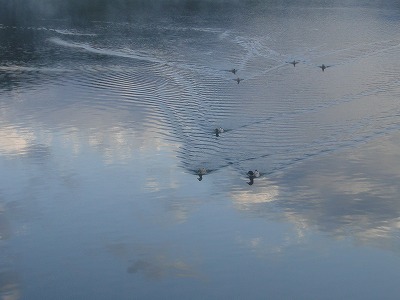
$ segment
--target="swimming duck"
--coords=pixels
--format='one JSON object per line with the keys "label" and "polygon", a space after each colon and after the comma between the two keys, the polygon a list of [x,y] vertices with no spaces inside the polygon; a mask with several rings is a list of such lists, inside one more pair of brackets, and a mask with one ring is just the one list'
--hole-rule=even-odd
{"label": "swimming duck", "polygon": [[250,181],[246,183],[250,184],[248,185],[253,185],[254,181],[254,172],[252,171],[248,171],[247,174],[249,178]]}
{"label": "swimming duck", "polygon": [[243,79],[242,79],[238,77],[238,78],[232,80],[236,81],[239,85],[240,81],[245,80]]}
{"label": "swimming duck", "polygon": [[325,66],[323,63],[321,66],[317,66],[320,67],[322,70],[323,71],[327,68],[331,66]]}
{"label": "swimming duck", "polygon": [[238,70],[234,68],[234,69],[229,70],[229,72],[232,72],[233,74],[237,74],[236,73]]}
{"label": "swimming duck", "polygon": [[294,65],[295,68],[295,65],[299,63],[299,61],[294,60],[291,62],[287,62],[289,63]]}
{"label": "swimming duck", "polygon": [[260,177],[260,172],[257,170],[254,171],[254,172],[250,170],[250,171],[247,172],[247,175],[250,177],[248,178],[254,177],[252,178],[256,178]]}
{"label": "swimming duck", "polygon": [[202,167],[203,168],[199,168],[197,172],[198,177],[199,176],[198,180],[200,181],[202,180],[202,176],[206,174],[207,174],[207,172],[206,168]]}
{"label": "swimming duck", "polygon": [[224,129],[220,127],[218,128],[216,128],[215,131],[216,136],[219,137],[219,134],[224,132]]}

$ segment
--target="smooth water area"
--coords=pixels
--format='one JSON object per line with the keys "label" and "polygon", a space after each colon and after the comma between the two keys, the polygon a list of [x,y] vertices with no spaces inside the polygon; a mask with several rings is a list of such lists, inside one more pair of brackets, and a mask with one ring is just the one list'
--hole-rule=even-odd
{"label": "smooth water area", "polygon": [[[400,66],[400,10],[374,7],[274,6],[262,5],[253,9],[222,12],[162,14],[129,20],[94,19],[78,25],[65,19],[44,19],[31,24],[0,24],[0,299],[397,299],[400,289],[397,278],[400,271]],[[247,171],[256,169],[262,173],[250,186]],[[200,181],[196,171],[206,167],[207,172]],[[225,131],[217,136],[214,129],[220,127]],[[330,66],[323,71],[318,67],[323,64]]]}

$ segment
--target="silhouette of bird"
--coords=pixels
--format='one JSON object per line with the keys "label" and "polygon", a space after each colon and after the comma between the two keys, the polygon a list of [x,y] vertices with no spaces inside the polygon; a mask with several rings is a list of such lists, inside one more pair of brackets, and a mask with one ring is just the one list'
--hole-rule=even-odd
{"label": "silhouette of bird", "polygon": [[216,136],[219,137],[219,134],[224,132],[224,129],[220,127],[218,128],[216,128],[215,131]]}
{"label": "silhouette of bird", "polygon": [[250,170],[250,171],[247,172],[247,175],[250,177],[256,178],[260,177],[260,172],[257,170],[254,171],[254,172]]}
{"label": "silhouette of bird", "polygon": [[233,80],[237,82],[237,84],[241,83],[239,82],[245,79],[242,79],[238,77],[239,78],[233,79]]}
{"label": "silhouette of bird", "polygon": [[199,168],[197,172],[198,177],[199,176],[198,180],[200,181],[202,180],[202,176],[206,174],[207,174],[207,172],[206,168],[202,167],[203,168]]}
{"label": "silhouette of bird", "polygon": [[295,65],[299,63],[299,61],[294,60],[291,62],[286,62],[292,64],[294,65],[295,68]]}
{"label": "silhouette of bird", "polygon": [[247,173],[249,180],[248,184],[251,185],[253,185],[254,181],[254,178],[256,178],[260,177],[260,174],[258,170],[255,170],[254,172],[250,170],[250,171],[247,172]]}
{"label": "silhouette of bird", "polygon": [[247,173],[249,180],[249,182],[247,182],[249,185],[253,185],[254,183],[254,176],[255,178],[254,173],[253,171],[248,171]]}
{"label": "silhouette of bird", "polygon": [[234,69],[229,70],[229,72],[232,72],[233,74],[237,74],[236,73],[238,70],[234,68]]}
{"label": "silhouette of bird", "polygon": [[325,66],[323,63],[321,66],[317,66],[320,67],[322,70],[323,71],[327,68],[331,66]]}

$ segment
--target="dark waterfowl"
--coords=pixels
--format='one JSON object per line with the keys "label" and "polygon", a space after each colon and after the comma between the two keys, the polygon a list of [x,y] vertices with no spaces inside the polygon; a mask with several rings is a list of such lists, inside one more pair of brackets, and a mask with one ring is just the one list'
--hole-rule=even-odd
{"label": "dark waterfowl", "polygon": [[247,174],[250,181],[246,183],[250,184],[248,185],[253,185],[254,181],[254,172],[252,171],[248,171],[248,172]]}
{"label": "dark waterfowl", "polygon": [[229,70],[229,72],[232,72],[233,74],[237,74],[236,73],[238,70],[234,68],[234,69]]}
{"label": "dark waterfowl", "polygon": [[317,66],[320,67],[322,70],[323,71],[327,68],[331,66],[325,66],[323,63],[321,66]]}
{"label": "dark waterfowl", "polygon": [[292,64],[295,68],[296,64],[300,63],[299,62],[299,61],[294,60],[290,62],[286,62]]}
{"label": "dark waterfowl", "polygon": [[238,78],[232,80],[236,81],[239,85],[240,81],[245,80],[243,79],[242,79],[238,77]]}
{"label": "dark waterfowl", "polygon": [[248,177],[250,181],[248,183],[249,185],[253,185],[254,181],[254,178],[256,178],[260,177],[260,174],[258,170],[255,170],[254,172],[250,170],[250,171],[247,172]]}
{"label": "dark waterfowl", "polygon": [[200,181],[202,180],[202,176],[206,174],[207,174],[207,172],[206,168],[203,167],[201,168],[197,171],[197,175],[199,176],[198,179]]}
{"label": "dark waterfowl", "polygon": [[256,178],[260,177],[260,172],[257,170],[254,171],[254,172],[250,170],[250,171],[247,172],[247,175],[250,177]]}
{"label": "dark waterfowl", "polygon": [[224,132],[224,129],[220,127],[218,128],[216,128],[214,132],[215,132],[215,133],[218,138],[220,134]]}

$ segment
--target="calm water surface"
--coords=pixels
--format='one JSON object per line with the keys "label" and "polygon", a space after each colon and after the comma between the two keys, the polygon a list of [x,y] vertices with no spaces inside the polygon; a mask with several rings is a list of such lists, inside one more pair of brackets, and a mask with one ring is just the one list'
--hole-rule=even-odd
{"label": "calm water surface", "polygon": [[[0,24],[0,294],[1,299],[396,299],[400,292],[400,75],[400,11],[393,9],[318,6],[275,8],[200,14],[182,14],[126,21],[99,19],[77,26],[65,20],[42,20],[29,25]],[[251,186],[245,173],[257,169],[262,175]],[[201,166],[209,170],[201,182],[196,172]],[[219,127],[225,128],[218,138],[213,131]],[[322,64],[331,66],[323,72],[318,66]],[[299,60],[295,67],[287,62]],[[236,74],[229,72],[233,67],[239,70]]]}

